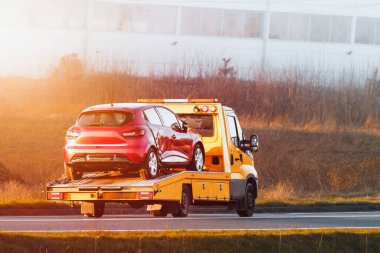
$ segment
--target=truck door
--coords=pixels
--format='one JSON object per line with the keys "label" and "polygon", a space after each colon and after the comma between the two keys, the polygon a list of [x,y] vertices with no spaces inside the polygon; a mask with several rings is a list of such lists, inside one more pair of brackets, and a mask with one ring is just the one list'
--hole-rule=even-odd
{"label": "truck door", "polygon": [[243,151],[239,148],[239,145],[240,141],[244,139],[244,135],[243,134],[242,129],[237,118],[235,114],[231,113],[229,113],[225,116],[227,116],[227,126],[229,134],[230,139],[229,141],[231,145],[227,145],[229,146],[229,157],[231,169],[231,172],[237,172],[241,165],[246,164],[250,164],[251,162],[250,163],[251,158]]}

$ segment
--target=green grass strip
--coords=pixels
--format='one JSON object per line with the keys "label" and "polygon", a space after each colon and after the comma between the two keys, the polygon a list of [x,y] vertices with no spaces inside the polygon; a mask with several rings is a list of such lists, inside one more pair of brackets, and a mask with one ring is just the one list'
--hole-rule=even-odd
{"label": "green grass strip", "polygon": [[339,252],[352,253],[356,252],[375,253],[380,252],[380,230],[372,229],[359,230],[353,229],[322,229],[320,230],[286,230],[280,231],[276,230],[256,231],[183,231],[118,233],[108,232],[59,233],[0,233],[0,252],[108,252],[112,253],[121,252],[171,252],[175,253],[190,252],[256,252],[275,253],[320,252]]}

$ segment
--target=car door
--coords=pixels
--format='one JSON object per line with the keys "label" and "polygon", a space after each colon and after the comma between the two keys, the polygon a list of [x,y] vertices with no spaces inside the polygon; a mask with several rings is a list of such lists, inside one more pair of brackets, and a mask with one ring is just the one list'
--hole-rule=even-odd
{"label": "car door", "polygon": [[174,141],[174,145],[175,149],[180,151],[182,153],[188,157],[189,161],[191,160],[193,153],[194,140],[193,140],[192,136],[188,133],[183,131],[183,123],[182,121],[178,116],[177,119],[180,129],[176,130],[174,130],[176,135],[176,139]]}
{"label": "car door", "polygon": [[177,117],[174,113],[167,109],[163,107],[156,107],[157,110],[163,122],[167,139],[168,145],[168,150],[163,156],[162,162],[164,163],[176,165],[177,164],[189,163],[189,158],[188,153],[184,152],[186,143],[183,136],[180,132],[173,129],[173,124],[177,124],[179,127],[179,123]]}
{"label": "car door", "polygon": [[157,154],[160,160],[162,159],[163,155],[164,154],[170,149],[169,145],[167,138],[166,127],[163,126],[163,123],[154,107],[146,109],[145,108],[144,113],[145,117],[148,122],[148,126],[152,132],[157,149]]}

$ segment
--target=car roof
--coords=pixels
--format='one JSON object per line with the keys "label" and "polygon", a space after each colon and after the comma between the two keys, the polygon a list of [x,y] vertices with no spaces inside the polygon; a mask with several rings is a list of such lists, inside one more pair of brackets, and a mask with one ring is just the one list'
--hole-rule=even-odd
{"label": "car roof", "polygon": [[109,103],[107,104],[102,104],[96,105],[89,107],[82,111],[82,112],[86,112],[100,110],[112,110],[116,109],[117,110],[130,109],[134,110],[135,109],[144,109],[150,107],[155,106],[155,105],[144,103]]}

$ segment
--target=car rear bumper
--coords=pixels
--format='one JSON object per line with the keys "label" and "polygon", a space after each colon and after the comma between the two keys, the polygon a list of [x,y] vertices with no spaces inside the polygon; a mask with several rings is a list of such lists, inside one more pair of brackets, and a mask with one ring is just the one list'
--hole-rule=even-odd
{"label": "car rear bumper", "polygon": [[89,166],[114,165],[122,165],[124,166],[129,165],[140,164],[144,162],[149,146],[137,146],[131,147],[126,145],[114,146],[111,147],[107,146],[74,146],[66,145],[64,148],[64,162],[68,165]]}

